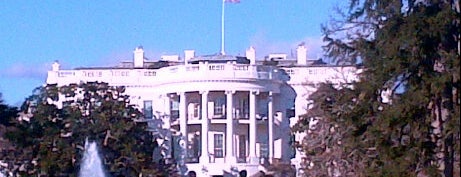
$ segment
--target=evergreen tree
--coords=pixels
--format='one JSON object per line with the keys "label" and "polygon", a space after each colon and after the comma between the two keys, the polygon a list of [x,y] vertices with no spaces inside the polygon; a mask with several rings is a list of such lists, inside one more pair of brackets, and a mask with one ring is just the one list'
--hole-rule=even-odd
{"label": "evergreen tree", "polygon": [[[343,114],[350,110],[354,105],[354,91],[346,87],[338,90],[334,84],[328,83],[320,84],[317,90],[309,96],[310,108],[306,113],[300,117],[297,124],[293,127],[293,131],[304,134],[304,138],[301,142],[297,142],[296,145],[304,154],[304,164],[303,174],[306,176],[355,176],[354,169],[358,167],[352,168],[351,163],[354,159],[350,156],[346,157],[345,154],[347,148],[347,144],[343,143],[345,135],[352,131],[351,126],[346,124],[350,123],[343,120]],[[334,107],[338,103],[342,103],[342,107]]]}
{"label": "evergreen tree", "polygon": [[167,176],[169,172],[152,160],[152,152],[157,145],[153,138],[152,134],[146,131],[147,126],[141,113],[129,103],[128,96],[124,94],[124,87],[112,87],[105,83],[82,83],[59,87],[55,85],[49,85],[36,89],[34,94],[30,97],[22,107],[28,117],[19,117],[9,129],[6,135],[15,146],[16,150],[8,154],[7,158],[10,163],[9,170],[21,176],[78,176],[79,167],[83,156],[85,139],[96,142],[100,148],[104,169],[112,176],[158,176]]}
{"label": "evergreen tree", "polygon": [[8,126],[11,126],[11,121],[13,121],[17,116],[18,111],[16,107],[8,106],[10,105],[4,104],[4,103],[2,99],[2,95],[0,92],[0,174],[4,172],[5,172],[5,168],[3,165],[4,163],[3,158],[8,152],[8,151],[12,150],[12,146],[10,142],[5,138],[2,136],[4,135],[6,131]]}
{"label": "evergreen tree", "polygon": [[[326,128],[337,127],[340,131],[328,132],[321,137],[329,140],[334,137],[333,143],[339,144],[335,156],[328,154],[325,147],[334,146],[323,143],[319,151],[311,152],[313,146],[303,142],[299,144],[305,151],[307,160],[305,170],[322,168],[322,164],[332,164],[340,176],[368,176],[372,175],[389,176],[459,176],[460,120],[460,99],[459,95],[460,83],[460,14],[459,1],[439,0],[352,0],[343,22],[337,21],[324,27],[325,39],[328,43],[325,48],[330,56],[338,63],[357,63],[363,66],[359,81],[350,87],[333,88],[327,84],[319,88],[319,91],[311,96],[314,101],[314,106],[298,123],[294,130],[300,132],[307,132],[313,119],[322,119],[320,126]],[[339,176],[334,173],[326,171],[325,176]],[[306,142],[315,141],[316,137],[303,140]],[[320,159],[315,163],[314,158]],[[338,160],[331,160],[333,156]]]}
{"label": "evergreen tree", "polygon": [[2,95],[0,92],[0,125],[2,125],[6,126],[10,125],[11,120],[15,118],[17,115],[18,111],[16,107],[8,106],[10,105],[4,104],[4,103],[2,99]]}

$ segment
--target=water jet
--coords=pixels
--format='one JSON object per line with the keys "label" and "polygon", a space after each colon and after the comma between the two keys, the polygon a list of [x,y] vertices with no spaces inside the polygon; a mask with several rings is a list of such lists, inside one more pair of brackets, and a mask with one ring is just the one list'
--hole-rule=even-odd
{"label": "water jet", "polygon": [[97,144],[96,142],[89,142],[87,137],[85,141],[85,148],[81,164],[80,165],[79,177],[104,177],[106,176],[102,165],[101,158],[98,151]]}

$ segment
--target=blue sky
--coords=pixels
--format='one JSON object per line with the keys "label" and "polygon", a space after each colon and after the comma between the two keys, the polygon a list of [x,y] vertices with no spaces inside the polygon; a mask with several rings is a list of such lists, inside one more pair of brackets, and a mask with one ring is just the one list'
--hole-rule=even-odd
{"label": "blue sky", "polygon": [[[156,59],[163,54],[178,54],[182,56],[185,49],[195,49],[197,55],[213,54],[220,52],[221,30],[221,0],[141,0],[125,1],[103,0],[76,0],[72,1],[52,0],[33,1],[25,0],[8,0],[0,2],[0,92],[4,101],[9,104],[18,105],[31,94],[33,89],[43,84],[46,78],[46,72],[51,69],[51,62],[58,60],[65,70],[83,66],[112,66],[123,60],[131,60],[133,48],[142,44],[148,58]],[[242,0],[237,4],[226,4],[226,54],[243,55],[249,46],[255,46],[258,57],[277,52],[290,53],[300,42],[305,42],[309,50],[308,58],[316,58],[320,56],[321,34],[320,25],[328,22],[335,9],[342,0]]]}

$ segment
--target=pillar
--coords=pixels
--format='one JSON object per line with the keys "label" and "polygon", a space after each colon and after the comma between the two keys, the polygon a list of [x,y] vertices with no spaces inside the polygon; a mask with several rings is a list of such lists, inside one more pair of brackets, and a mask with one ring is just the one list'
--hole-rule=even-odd
{"label": "pillar", "polygon": [[187,93],[183,92],[178,95],[180,95],[179,100],[179,110],[180,128],[180,132],[182,136],[184,144],[184,153],[186,159],[187,157],[187,121],[186,108],[187,108],[186,104],[187,104],[186,98],[186,94]]}
{"label": "pillar", "polygon": [[209,163],[208,144],[208,128],[209,124],[208,113],[208,91],[204,91],[200,93],[201,95],[201,105],[202,109],[201,114],[201,155],[199,160],[201,164],[205,163]]}
{"label": "pillar", "polygon": [[273,157],[274,153],[274,139],[273,135],[274,131],[273,128],[274,122],[273,99],[273,93],[271,92],[269,92],[268,99],[268,138],[269,152],[268,157],[270,162],[272,162]]}
{"label": "pillar", "polygon": [[166,141],[167,139],[169,143],[167,146],[169,146],[169,148],[166,153],[166,158],[170,158],[173,156],[172,151],[173,153],[172,148],[174,148],[171,143],[172,139],[172,134],[170,130],[171,128],[171,118],[170,113],[171,115],[170,106],[170,98],[168,94],[164,94],[166,95],[162,95],[164,103],[164,113],[165,114],[161,115],[163,120],[166,125],[165,128],[167,129],[165,137]]}
{"label": "pillar", "polygon": [[235,163],[236,159],[234,153],[234,146],[233,137],[234,131],[233,120],[233,116],[232,112],[233,108],[233,95],[236,91],[226,91],[226,163]]}
{"label": "pillar", "polygon": [[250,149],[249,155],[250,159],[250,163],[255,164],[260,162],[256,156],[256,94],[259,94],[255,91],[250,91],[249,94],[249,105],[250,109],[249,116],[249,139]]}

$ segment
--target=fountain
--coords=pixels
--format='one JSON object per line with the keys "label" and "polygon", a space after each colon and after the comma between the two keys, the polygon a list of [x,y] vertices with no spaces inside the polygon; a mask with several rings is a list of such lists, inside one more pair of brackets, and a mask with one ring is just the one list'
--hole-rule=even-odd
{"label": "fountain", "polygon": [[79,173],[79,177],[105,177],[105,175],[104,171],[98,151],[96,142],[89,142],[87,138],[85,141],[85,151],[82,160],[81,167]]}

